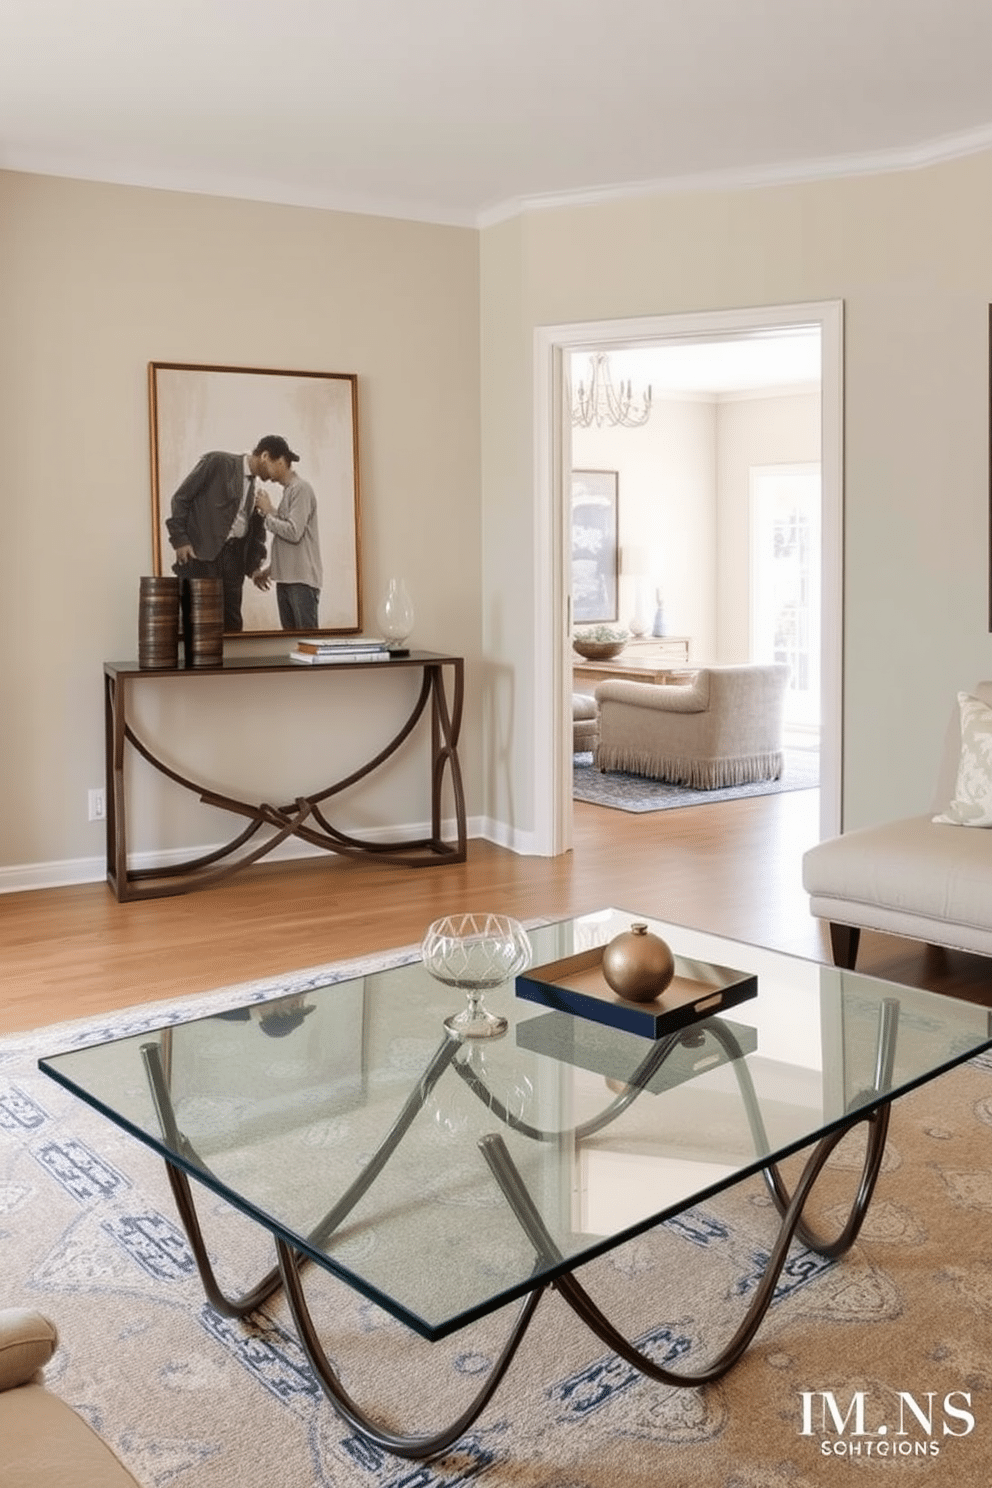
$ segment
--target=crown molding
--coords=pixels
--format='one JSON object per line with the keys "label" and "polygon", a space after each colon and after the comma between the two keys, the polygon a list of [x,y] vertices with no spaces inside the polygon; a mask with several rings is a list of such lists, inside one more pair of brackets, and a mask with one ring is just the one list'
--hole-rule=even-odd
{"label": "crown molding", "polygon": [[483,229],[524,214],[654,196],[755,189],[858,176],[920,170],[992,149],[992,123],[958,134],[911,146],[865,153],[637,181],[605,187],[519,197],[482,209],[476,216],[476,226]]}
{"label": "crown molding", "polygon": [[780,399],[791,397],[805,397],[819,394],[821,390],[820,381],[772,385],[762,387],[722,391],[717,394],[715,401],[720,404],[763,400],[771,398]]}
{"label": "crown molding", "polygon": [[348,214],[390,218],[433,225],[478,229],[475,210],[353,194],[281,181],[187,173],[180,170],[144,168],[57,155],[8,148],[0,150],[0,170],[135,188],[260,202],[268,204]]}
{"label": "crown molding", "polygon": [[266,179],[187,172],[179,169],[142,167],[8,147],[0,150],[0,170],[128,187],[254,201],[299,208],[396,219],[434,225],[483,230],[523,215],[663,195],[745,190],[809,183],[823,180],[924,169],[992,149],[992,123],[968,131],[909,146],[873,152],[626,182],[607,186],[509,198],[478,210],[347,192]]}
{"label": "crown molding", "polygon": [[816,395],[822,390],[819,380],[797,383],[771,384],[732,390],[682,389],[660,388],[653,383],[653,409],[658,410],[664,405],[670,403],[681,403],[710,405]]}

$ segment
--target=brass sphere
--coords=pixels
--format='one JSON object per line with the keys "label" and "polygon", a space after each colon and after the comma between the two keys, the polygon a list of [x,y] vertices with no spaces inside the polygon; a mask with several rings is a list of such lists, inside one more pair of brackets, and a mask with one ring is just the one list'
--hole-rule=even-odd
{"label": "brass sphere", "polygon": [[618,996],[627,1001],[641,1003],[653,1001],[667,988],[674,975],[674,959],[670,948],[664,940],[648,931],[646,923],[633,923],[629,931],[617,935],[604,948],[602,964],[603,976],[609,986]]}

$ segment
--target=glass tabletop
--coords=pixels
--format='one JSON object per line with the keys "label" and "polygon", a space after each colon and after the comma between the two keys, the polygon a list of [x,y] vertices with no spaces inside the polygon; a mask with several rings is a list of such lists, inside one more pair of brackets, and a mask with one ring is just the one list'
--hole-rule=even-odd
{"label": "glass tabletop", "polygon": [[[465,1007],[463,993],[434,979],[420,962],[42,1059],[43,1071],[277,1235],[282,1236],[430,1340],[444,1335],[744,1177],[992,1045],[988,1009],[613,909],[530,929],[535,967],[602,945],[641,919],[680,956],[757,977],[757,996],[656,1040],[524,1000],[510,983],[486,992],[485,1004],[509,1021],[503,1037],[462,1041],[447,1034],[444,1020]],[[550,1240],[540,1261],[490,1157],[495,1147],[520,1180]]]}

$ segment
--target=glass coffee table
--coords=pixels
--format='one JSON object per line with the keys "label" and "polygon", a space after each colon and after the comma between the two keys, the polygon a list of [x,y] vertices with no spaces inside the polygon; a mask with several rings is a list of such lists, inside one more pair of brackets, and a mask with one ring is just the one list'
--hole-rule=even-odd
{"label": "glass coffee table", "polygon": [[[473,1424],[503,1376],[546,1288],[553,1287],[603,1342],[646,1376],[669,1385],[695,1386],[717,1379],[739,1360],[760,1326],[793,1238],[829,1257],[842,1255],[857,1237],[880,1169],[891,1100],[992,1046],[988,1009],[613,909],[531,929],[535,966],[593,949],[642,919],[681,956],[757,977],[757,995],[660,1037],[643,1037],[519,997],[511,983],[486,994],[486,1003],[509,1021],[504,1036],[472,1041],[450,1035],[444,1021],[465,1006],[462,993],[435,980],[419,962],[41,1059],[40,1069],[161,1155],[208,1299],[224,1314],[243,1317],[284,1287],[300,1340],[328,1398],[353,1428],[388,1451],[416,1460],[439,1456]],[[708,1365],[686,1373],[661,1366],[621,1335],[574,1276],[580,1265],[759,1172],[781,1217],[764,1275],[733,1337]],[[502,1352],[471,1405],[442,1432],[402,1437],[380,1426],[349,1396],[328,1358],[308,1310],[304,1282],[307,1264],[320,1265],[430,1341],[440,1339],[517,1299],[521,1305]],[[278,1264],[241,1298],[222,1294],[207,1254],[192,1196],[202,1184],[273,1235]],[[843,1135],[862,1122],[868,1128],[863,1167],[848,1217],[837,1235],[814,1234],[802,1214],[816,1177]],[[795,1184],[787,1186],[777,1164],[809,1148]]]}

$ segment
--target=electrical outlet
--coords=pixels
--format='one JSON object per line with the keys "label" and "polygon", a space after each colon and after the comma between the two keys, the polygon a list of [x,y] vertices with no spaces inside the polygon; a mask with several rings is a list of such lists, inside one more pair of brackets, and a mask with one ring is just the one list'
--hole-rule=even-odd
{"label": "electrical outlet", "polygon": [[106,817],[106,810],[105,789],[101,787],[88,790],[88,818],[90,822],[104,821]]}

